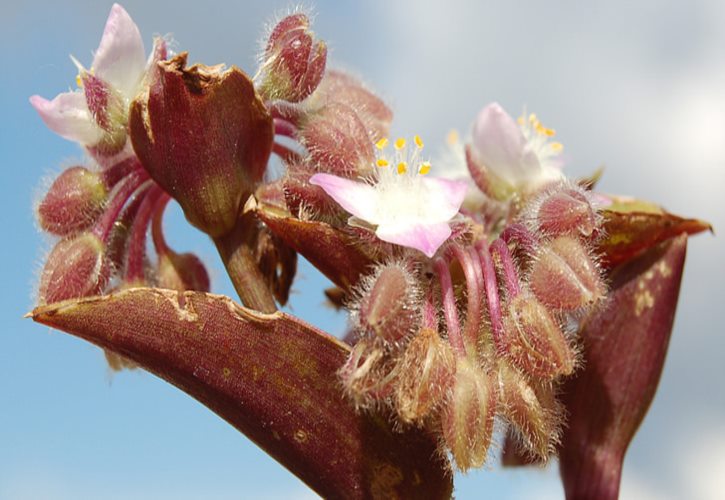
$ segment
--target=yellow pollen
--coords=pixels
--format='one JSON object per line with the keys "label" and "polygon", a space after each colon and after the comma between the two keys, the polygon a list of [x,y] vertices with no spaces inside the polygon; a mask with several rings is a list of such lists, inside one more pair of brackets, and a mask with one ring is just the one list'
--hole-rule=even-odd
{"label": "yellow pollen", "polygon": [[390,163],[386,160],[387,159],[381,158],[377,160],[376,163],[378,167],[387,167],[389,164]]}
{"label": "yellow pollen", "polygon": [[399,138],[395,141],[394,146],[396,150],[400,150],[404,148],[406,144],[406,142],[404,138]]}
{"label": "yellow pollen", "polygon": [[521,116],[517,118],[517,123],[520,125],[524,125],[525,121],[523,116]]}
{"label": "yellow pollen", "polygon": [[556,153],[561,152],[563,149],[563,145],[559,142],[554,142],[550,144],[550,146],[551,150]]}
{"label": "yellow pollen", "polygon": [[420,175],[425,175],[429,173],[431,169],[431,164],[428,162],[423,162],[421,165],[419,172]]}
{"label": "yellow pollen", "polygon": [[404,174],[407,170],[407,163],[405,162],[399,162],[397,166],[397,170],[398,174]]}
{"label": "yellow pollen", "polygon": [[453,145],[457,144],[459,140],[459,134],[457,130],[456,129],[452,129],[448,132],[446,140],[448,144],[452,146]]}
{"label": "yellow pollen", "polygon": [[422,149],[424,146],[424,144],[422,140],[419,135],[415,135],[414,137],[414,141],[417,147],[417,148]]}
{"label": "yellow pollen", "polygon": [[80,74],[79,73],[76,77],[76,83],[79,88],[82,87],[83,87],[82,79]]}
{"label": "yellow pollen", "polygon": [[375,143],[376,148],[379,150],[380,150],[384,149],[387,145],[389,141],[387,138],[383,138],[381,139]]}
{"label": "yellow pollen", "polygon": [[532,113],[531,113],[528,118],[529,122],[532,123],[532,124],[537,122],[538,120],[536,114]]}

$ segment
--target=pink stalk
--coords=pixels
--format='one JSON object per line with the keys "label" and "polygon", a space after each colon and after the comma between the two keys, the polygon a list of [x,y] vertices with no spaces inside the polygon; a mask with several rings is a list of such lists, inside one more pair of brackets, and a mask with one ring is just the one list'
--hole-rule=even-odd
{"label": "pink stalk", "polygon": [[143,168],[139,160],[134,156],[132,156],[116,163],[109,167],[105,168],[100,172],[104,183],[109,189],[115,185],[134,171],[142,170]]}
{"label": "pink stalk", "polygon": [[168,253],[169,249],[163,234],[163,215],[167,205],[170,200],[170,196],[164,192],[156,199],[154,208],[153,209],[152,234],[152,239],[157,255],[162,255]]}
{"label": "pink stalk", "polygon": [[424,301],[423,308],[422,323],[424,328],[428,328],[437,331],[438,321],[434,304],[433,303],[432,290],[429,290],[426,294]]}
{"label": "pink stalk", "polygon": [[134,194],[138,190],[147,182],[152,183],[148,179],[148,174],[142,170],[137,170],[128,175],[122,183],[117,188],[105,210],[103,214],[94,227],[93,232],[101,241],[107,242],[113,229],[115,221],[118,219],[124,207],[128,201]]}
{"label": "pink stalk", "polygon": [[455,257],[460,263],[462,267],[466,281],[467,293],[467,306],[466,321],[464,329],[463,337],[471,352],[475,352],[481,321],[482,285],[482,277],[476,275],[481,273],[480,264],[477,268],[473,261],[478,261],[478,257],[474,258],[468,250],[462,248],[458,245],[453,245],[451,248]]}
{"label": "pink stalk", "polygon": [[297,129],[295,125],[283,118],[274,118],[273,122],[274,124],[274,134],[295,139],[297,135]]}
{"label": "pink stalk", "polygon": [[502,268],[504,276],[508,299],[510,300],[517,296],[520,292],[519,277],[514,264],[508,245],[500,237],[491,244],[491,251],[494,256],[498,258]]}
{"label": "pink stalk", "polygon": [[492,328],[494,342],[499,351],[504,351],[503,324],[498,287],[495,270],[490,252],[486,243],[480,240],[476,245],[482,267],[482,271],[489,310],[489,315]]}
{"label": "pink stalk", "polygon": [[299,153],[288,147],[282,144],[275,141],[272,146],[272,152],[278,155],[285,163],[290,164],[298,164],[302,162],[303,158]]}
{"label": "pink stalk", "polygon": [[143,196],[131,229],[131,233],[128,244],[126,269],[125,276],[125,281],[130,283],[137,282],[143,282],[145,278],[144,267],[144,260],[146,253],[146,237],[155,205],[160,196],[164,193],[158,186],[147,187],[143,195],[139,194],[139,196]]}
{"label": "pink stalk", "polygon": [[466,353],[463,337],[461,335],[460,323],[455,301],[455,295],[452,283],[450,272],[447,261],[443,258],[435,259],[434,268],[438,276],[441,288],[441,297],[448,335],[449,342],[456,354],[460,357],[465,357]]}

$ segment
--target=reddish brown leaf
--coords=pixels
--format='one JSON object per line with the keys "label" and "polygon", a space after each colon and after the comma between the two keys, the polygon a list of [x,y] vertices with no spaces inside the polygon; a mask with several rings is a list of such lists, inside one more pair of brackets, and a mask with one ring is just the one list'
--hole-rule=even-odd
{"label": "reddish brown leaf", "polygon": [[130,359],[196,398],[238,429],[325,498],[447,498],[451,494],[452,480],[448,464],[437,458],[435,441],[421,431],[393,432],[386,418],[357,414],[342,396],[336,372],[349,352],[348,346],[297,319],[282,313],[264,314],[240,307],[229,298],[197,292],[181,293],[158,289],[136,288],[106,296],[59,303],[38,308],[31,313],[34,320],[68,332]]}
{"label": "reddish brown leaf", "polygon": [[563,435],[560,457],[560,468],[567,498],[615,499],[618,495],[622,463],[626,449],[645,415],[654,396],[661,374],[673,323],[686,251],[687,235],[683,234],[658,245],[634,260],[615,269],[612,274],[612,290],[605,306],[584,322],[581,332],[585,362],[585,371],[565,384],[564,399],[569,415],[569,424]]}
{"label": "reddish brown leaf", "polygon": [[683,218],[669,213],[657,206],[647,202],[620,198],[614,198],[614,203],[602,211],[604,236],[598,244],[598,251],[602,257],[602,263],[606,268],[610,269],[634,257],[638,254],[670,238],[682,233],[693,235],[706,230],[712,231],[711,225],[701,220]]}

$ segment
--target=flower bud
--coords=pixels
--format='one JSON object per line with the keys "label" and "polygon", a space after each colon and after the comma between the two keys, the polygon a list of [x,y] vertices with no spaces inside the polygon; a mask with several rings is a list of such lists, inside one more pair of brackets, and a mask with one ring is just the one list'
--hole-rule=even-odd
{"label": "flower bud", "polygon": [[83,70],[80,77],[89,111],[95,122],[102,131],[101,138],[92,148],[95,153],[99,153],[103,156],[111,156],[121,151],[126,143],[127,133],[126,129],[127,121],[127,110],[123,97],[108,83],[90,72]]}
{"label": "flower bud", "polygon": [[362,332],[372,334],[387,344],[399,342],[415,329],[419,320],[418,304],[418,293],[413,276],[403,263],[389,263],[379,267],[375,273],[364,281],[360,295],[360,300],[355,317],[358,330]]}
{"label": "flower bud", "polygon": [[562,410],[551,390],[546,387],[537,388],[524,377],[526,376],[502,362],[499,367],[499,379],[501,390],[501,400],[504,414],[507,420],[514,426],[525,452],[541,461],[545,462],[553,451],[559,440],[560,428],[560,422]]}
{"label": "flower bud", "polygon": [[191,290],[205,292],[210,291],[210,280],[206,269],[203,263],[197,256],[192,253],[186,253],[180,254],[168,249],[165,253],[159,256],[159,261],[157,267],[157,287],[181,291]]}
{"label": "flower bud", "polygon": [[396,374],[395,366],[380,346],[373,342],[364,339],[355,344],[347,360],[338,373],[346,393],[353,401],[357,408],[369,407],[384,400],[391,395]]}
{"label": "flower bud", "polygon": [[535,216],[538,226],[544,233],[555,236],[565,234],[580,235],[586,237],[591,236],[597,226],[597,218],[591,203],[582,190],[566,187],[547,194],[542,201]]}
{"label": "flower bud", "polygon": [[107,195],[107,190],[98,174],[80,166],[74,166],[62,172],[55,180],[39,205],[37,211],[39,224],[43,230],[61,236],[65,236],[85,229],[91,225],[101,212]]}
{"label": "flower bud", "polygon": [[327,55],[327,47],[323,41],[315,41],[313,32],[309,29],[309,20],[306,15],[299,13],[285,17],[277,24],[270,35],[264,56],[265,60],[263,64],[264,77],[260,86],[260,93],[268,99],[279,99],[291,102],[299,102],[309,96],[319,85],[324,75]]}
{"label": "flower bud", "polygon": [[364,175],[371,171],[375,158],[373,144],[365,126],[354,109],[346,104],[335,102],[329,104],[316,113],[312,114],[307,122],[302,126],[301,139],[309,152],[313,167],[316,171],[328,173],[350,178]]}
{"label": "flower bud", "polygon": [[576,238],[569,236],[560,236],[542,247],[538,252],[530,273],[530,285],[533,292],[544,305],[558,310],[571,311],[594,304],[605,295],[605,291],[598,268],[581,242]]}
{"label": "flower bud", "polygon": [[449,400],[442,416],[443,438],[459,469],[464,472],[471,468],[481,467],[485,463],[493,432],[494,417],[496,413],[498,397],[496,384],[490,375],[474,365],[467,358],[458,358],[453,385]]}
{"label": "flower bud", "polygon": [[155,181],[180,204],[188,220],[195,226],[213,237],[224,235],[234,226],[242,204],[262,179],[270,156],[273,137],[272,119],[247,76],[235,67],[225,70],[220,66],[211,67],[198,65],[187,68],[185,52],[168,61],[158,62],[156,74],[146,94],[140,96],[132,103],[129,121],[133,147],[144,167]]}
{"label": "flower bud", "polygon": [[505,319],[505,329],[507,336],[506,349],[512,362],[533,377],[552,379],[558,376],[571,374],[575,366],[575,355],[561,329],[554,320],[546,307],[529,294],[524,293],[512,298],[508,308],[508,314]]}
{"label": "flower bud", "polygon": [[48,257],[40,279],[39,298],[40,303],[52,303],[74,298],[84,297],[100,293],[108,278],[109,270],[105,262],[103,242],[92,233],[84,233],[71,239],[64,239],[57,243]]}
{"label": "flower bud", "polygon": [[396,389],[396,405],[398,414],[405,423],[421,422],[442,402],[451,386],[455,369],[455,357],[448,344],[442,341],[437,332],[429,328],[422,328],[408,345],[401,361],[400,375]]}

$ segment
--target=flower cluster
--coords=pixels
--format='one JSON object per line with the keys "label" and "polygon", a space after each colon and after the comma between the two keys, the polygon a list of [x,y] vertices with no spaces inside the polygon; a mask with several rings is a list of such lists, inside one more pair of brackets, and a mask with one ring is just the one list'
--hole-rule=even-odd
{"label": "flower cluster", "polygon": [[[389,138],[393,111],[359,79],[327,67],[327,45],[312,32],[308,14],[296,11],[270,25],[254,78],[234,66],[187,65],[188,53],[170,54],[165,40],[157,38],[147,59],[139,30],[121,6],[114,4],[90,70],[77,63],[79,89],[48,100],[33,95],[30,102],[51,130],[80,144],[89,155],[86,163],[68,168],[56,178],[36,208],[40,228],[58,238],[45,263],[39,286],[40,305],[126,290],[114,296],[129,298],[129,288],[208,291],[210,284],[204,264],[194,254],[174,252],[167,244],[162,229],[162,216],[171,199],[179,204],[189,222],[213,240],[247,312],[239,313],[230,305],[214,309],[209,294],[181,294],[171,317],[155,312],[176,334],[190,325],[178,326],[178,312],[190,299],[209,316],[194,315],[194,327],[225,339],[225,316],[234,312],[234,328],[264,328],[260,365],[283,371],[288,359],[302,374],[323,372],[324,362],[305,365],[305,356],[291,350],[279,354],[264,341],[281,333],[310,334],[308,346],[324,345],[326,360],[336,359],[335,402],[342,384],[352,419],[373,411],[392,416],[396,430],[437,436],[440,457],[450,455],[460,471],[482,466],[491,452],[496,422],[518,441],[519,451],[543,463],[557,450],[566,413],[557,396],[562,383],[582,366],[582,341],[575,332],[611,298],[601,261],[618,264],[682,232],[699,232],[707,226],[697,221],[669,218],[660,210],[642,241],[633,236],[641,223],[610,210],[609,221],[626,236],[602,246],[606,222],[601,210],[617,200],[592,193],[593,182],[567,180],[562,170],[562,146],[534,113],[514,119],[496,102],[479,111],[464,145],[456,145],[448,161],[426,159],[420,136]],[[326,292],[332,303],[349,311],[351,327],[347,345],[336,344],[287,315],[270,315],[287,300],[300,253],[337,285]],[[280,434],[233,415],[231,368],[221,367],[224,387],[214,396],[199,397],[281,456]],[[253,401],[251,415],[276,415],[289,391]],[[642,377],[645,389],[659,376],[657,359]],[[282,162],[285,171],[275,179],[268,168],[273,154]],[[672,262],[684,259],[682,238],[673,244]],[[239,376],[245,390],[233,394],[246,399],[252,394]],[[676,290],[677,283],[667,282],[656,291]],[[190,357],[207,352],[190,343]],[[110,356],[112,367],[128,366],[123,360]],[[143,336],[133,332],[130,353]],[[156,373],[181,375],[163,365]],[[327,386],[317,380],[311,390],[321,392]],[[320,489],[339,496],[340,486]],[[186,389],[196,396],[203,382]],[[149,255],[148,232],[156,256]],[[311,461],[327,454],[310,452]],[[234,364],[234,354],[221,362]]]}

